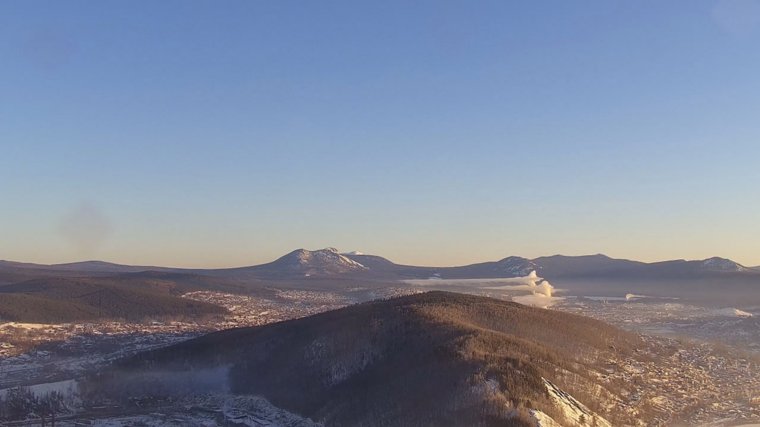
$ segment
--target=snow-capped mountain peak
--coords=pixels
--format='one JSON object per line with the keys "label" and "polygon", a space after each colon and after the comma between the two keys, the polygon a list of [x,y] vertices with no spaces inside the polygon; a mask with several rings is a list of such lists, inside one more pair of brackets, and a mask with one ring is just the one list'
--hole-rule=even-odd
{"label": "snow-capped mountain peak", "polygon": [[336,248],[324,248],[326,249],[314,250],[298,249],[286,255],[271,263],[260,267],[260,268],[265,269],[275,275],[284,276],[292,275],[303,276],[323,276],[367,270],[368,268],[361,264],[343,255]]}
{"label": "snow-capped mountain peak", "polygon": [[540,266],[528,259],[516,256],[510,256],[497,262],[497,267],[499,271],[512,277],[522,277],[527,276],[533,272],[540,269]]}
{"label": "snow-capped mountain peak", "polygon": [[714,257],[703,260],[701,263],[702,268],[707,270],[718,271],[733,271],[738,272],[747,271],[747,268],[729,259],[722,258],[718,257]]}

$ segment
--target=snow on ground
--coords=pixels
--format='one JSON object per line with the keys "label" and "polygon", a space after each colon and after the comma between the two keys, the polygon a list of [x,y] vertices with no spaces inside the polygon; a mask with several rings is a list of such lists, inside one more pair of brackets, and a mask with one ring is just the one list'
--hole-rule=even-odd
{"label": "snow on ground", "polygon": [[[61,381],[48,383],[38,384],[26,387],[28,389],[37,396],[43,396],[52,392],[58,392],[64,395],[73,395],[77,393],[78,389],[78,385],[76,381],[72,379]],[[9,388],[0,390],[0,398],[3,398],[7,395]]]}
{"label": "snow on ground", "polygon": [[57,328],[60,326],[58,325],[49,324],[31,323],[8,322],[6,323],[0,324],[0,328],[11,328],[32,329],[42,329]]}
{"label": "snow on ground", "polygon": [[536,427],[564,427],[558,423],[549,416],[541,411],[537,410],[530,410],[530,413],[536,422]]}
{"label": "snow on ground", "polygon": [[227,399],[224,404],[222,412],[223,412],[225,420],[233,424],[251,427],[272,426],[270,427],[281,426],[317,427],[321,425],[315,423],[310,420],[297,415],[274,406],[267,400],[261,397],[253,396],[235,396]]}
{"label": "snow on ground", "polygon": [[[151,414],[149,415],[143,415],[131,416],[94,420],[91,425],[94,427],[126,427],[130,426],[153,427],[181,427],[214,427],[219,426],[215,420],[208,418],[183,415],[167,416],[163,414]],[[58,423],[64,427],[81,425],[82,424],[64,423]]]}
{"label": "snow on ground", "polygon": [[88,416],[84,414],[58,423],[61,427],[72,427],[84,425],[99,427],[130,427],[134,426],[151,427],[206,427],[229,426],[254,427],[322,427],[322,425],[300,416],[274,406],[266,399],[256,396],[237,396],[225,394],[210,394],[178,402],[175,407],[169,408],[153,409],[152,413],[114,416]]}
{"label": "snow on ground", "polygon": [[717,316],[738,317],[748,318],[753,316],[751,313],[734,308],[725,308],[719,309],[713,311],[712,313]]}
{"label": "snow on ground", "polygon": [[[612,427],[610,423],[602,417],[596,414],[569,394],[563,391],[548,380],[544,379],[545,385],[550,396],[557,407],[563,413],[564,417],[573,422],[579,426],[590,426],[594,425],[600,427]],[[548,427],[552,424],[546,424]]]}

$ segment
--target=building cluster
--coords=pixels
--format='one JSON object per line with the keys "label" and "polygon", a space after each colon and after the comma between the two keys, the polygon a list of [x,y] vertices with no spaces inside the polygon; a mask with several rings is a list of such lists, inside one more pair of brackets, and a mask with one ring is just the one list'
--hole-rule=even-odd
{"label": "building cluster", "polygon": [[718,420],[740,423],[757,422],[760,418],[760,364],[750,359],[728,355],[708,343],[696,343],[666,338],[641,335],[646,345],[636,356],[620,360],[610,360],[600,374],[599,383],[626,384],[630,387],[619,404],[621,409],[631,414],[643,412],[655,417],[654,425],[708,425]]}

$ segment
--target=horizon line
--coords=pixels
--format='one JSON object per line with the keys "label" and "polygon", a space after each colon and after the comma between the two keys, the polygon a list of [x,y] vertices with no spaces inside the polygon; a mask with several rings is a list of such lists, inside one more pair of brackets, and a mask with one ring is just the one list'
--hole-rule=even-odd
{"label": "horizon line", "polygon": [[467,264],[441,265],[419,265],[395,262],[384,256],[356,251],[344,252],[339,251],[333,247],[328,246],[323,248],[313,250],[302,248],[295,249],[269,261],[256,264],[237,265],[221,267],[188,267],[170,266],[155,264],[136,264],[124,263],[102,259],[88,259],[75,261],[47,263],[20,261],[5,259],[0,259],[0,263],[5,263],[36,266],[46,267],[67,266],[79,264],[94,263],[110,264],[119,266],[130,267],[171,269],[180,270],[218,270],[244,268],[268,264],[292,253],[302,250],[313,252],[331,249],[335,249],[336,253],[345,256],[375,256],[383,258],[397,265],[401,265],[428,268],[444,268],[461,267],[491,262],[498,262],[510,258],[522,258],[529,261],[533,261],[541,258],[562,257],[574,258],[602,256],[614,260],[636,262],[646,264],[654,264],[667,262],[682,261],[686,262],[705,261],[712,259],[721,259],[731,261],[744,268],[755,268],[759,266],[746,265],[727,257],[719,256],[692,259],[682,258],[674,258],[655,261],[643,261],[630,258],[617,258],[601,253],[570,255],[559,253],[531,258],[515,255],[511,255],[493,260],[479,261]]}

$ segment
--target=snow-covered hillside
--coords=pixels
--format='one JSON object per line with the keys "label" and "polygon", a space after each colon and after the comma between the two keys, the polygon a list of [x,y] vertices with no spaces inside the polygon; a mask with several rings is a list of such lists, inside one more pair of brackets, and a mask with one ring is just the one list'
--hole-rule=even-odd
{"label": "snow-covered hillside", "polygon": [[535,410],[530,412],[536,422],[537,426],[542,427],[612,427],[612,425],[605,419],[592,411],[569,394],[560,389],[550,381],[544,379],[544,383],[551,398],[564,417],[565,421],[573,424],[564,426],[543,412]]}
{"label": "snow-covered hillside", "polygon": [[254,271],[260,271],[266,275],[286,277],[300,277],[323,276],[364,271],[368,270],[368,268],[344,255],[334,248],[327,248],[313,251],[303,249],[299,249],[288,254],[278,259],[271,263],[253,267]]}
{"label": "snow-covered hillside", "polygon": [[740,272],[750,271],[751,270],[729,259],[722,258],[718,257],[713,257],[708,259],[703,260],[701,265],[703,269],[713,271]]}

